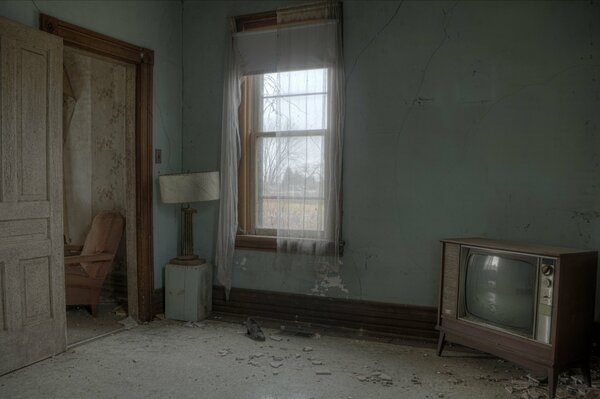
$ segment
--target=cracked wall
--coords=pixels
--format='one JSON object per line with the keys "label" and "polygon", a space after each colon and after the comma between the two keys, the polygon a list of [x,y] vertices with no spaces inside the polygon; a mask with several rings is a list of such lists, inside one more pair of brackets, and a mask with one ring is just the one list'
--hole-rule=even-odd
{"label": "cracked wall", "polygon": [[[344,146],[344,238],[347,244],[341,265],[328,260],[251,251],[236,251],[233,285],[239,287],[400,303],[436,306],[441,237],[477,236],[598,249],[600,245],[600,79],[600,2],[424,2],[344,1],[344,47],[347,78],[347,107]],[[184,169],[218,169],[226,17],[272,9],[282,2],[184,2]],[[203,208],[196,224],[201,254],[213,259],[217,206]]]}
{"label": "cracked wall", "polygon": [[[341,265],[328,259],[297,257],[252,251],[237,251],[233,286],[431,306],[436,304],[439,262],[439,238],[451,236],[480,236],[591,248],[600,248],[600,153],[600,49],[600,6],[598,1],[574,2],[363,2],[344,2],[344,47],[348,77],[344,161],[344,239],[348,242]],[[155,175],[182,170],[213,170],[219,167],[223,64],[228,16],[268,10],[291,2],[183,2],[183,23],[180,2],[105,2],[35,1],[41,11],[97,31],[156,50],[155,79],[154,146],[163,149],[163,164],[155,166]],[[162,286],[162,267],[177,252],[179,213],[176,207],[160,205],[155,191],[154,213],[156,288]],[[196,251],[211,260],[214,256],[218,204],[200,204],[196,221]],[[37,11],[30,2],[7,1],[0,3],[0,15],[37,27]],[[183,95],[183,123],[180,115]],[[185,85],[180,84],[183,69]]]}

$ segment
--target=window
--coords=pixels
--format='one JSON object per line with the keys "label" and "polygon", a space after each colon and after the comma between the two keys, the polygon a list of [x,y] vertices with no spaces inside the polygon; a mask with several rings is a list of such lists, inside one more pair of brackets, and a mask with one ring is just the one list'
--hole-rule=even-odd
{"label": "window", "polygon": [[324,230],[324,198],[323,194],[325,182],[323,173],[324,139],[327,129],[327,69],[308,70],[267,74],[253,78],[255,88],[250,105],[255,122],[250,131],[250,140],[255,143],[255,166],[254,184],[256,188],[255,209],[255,226],[257,234],[274,235],[276,229],[284,227],[280,220],[284,214],[288,215],[287,226],[290,232],[315,232]]}
{"label": "window", "polygon": [[246,77],[244,93],[243,113],[247,115],[243,137],[245,151],[242,156],[249,169],[241,190],[247,194],[245,210],[252,215],[246,215],[243,226],[244,234],[267,236],[275,236],[278,228],[287,230],[291,236],[316,236],[325,229],[325,201],[324,192],[327,184],[324,165],[325,140],[328,130],[329,111],[328,102],[329,81],[327,68],[271,73]]}
{"label": "window", "polygon": [[[312,247],[307,253],[321,253],[327,245],[335,247],[339,241],[341,154],[341,119],[339,110],[341,98],[341,58],[336,58],[338,21],[321,16],[314,24],[283,24],[283,31],[273,31],[274,26],[281,27],[282,13],[276,17],[262,14],[255,21],[252,16],[238,17],[237,32],[254,31],[237,36],[239,51],[243,59],[243,72],[241,100],[239,111],[239,126],[242,154],[238,177],[238,233],[235,246],[242,247],[276,249],[283,239],[288,250]],[[318,9],[315,15],[326,15],[324,9]]]}

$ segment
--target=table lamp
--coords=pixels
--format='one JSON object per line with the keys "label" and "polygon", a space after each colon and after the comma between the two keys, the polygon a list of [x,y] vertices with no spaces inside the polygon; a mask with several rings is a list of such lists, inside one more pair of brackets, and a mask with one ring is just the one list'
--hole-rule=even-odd
{"label": "table lamp", "polygon": [[219,172],[202,172],[184,173],[163,175],[159,176],[159,181],[161,197],[162,202],[168,204],[172,203],[185,204],[182,208],[182,233],[181,254],[175,258],[170,263],[182,265],[199,265],[205,263],[204,259],[200,258],[194,253],[193,242],[193,226],[192,219],[196,209],[190,207],[189,204],[195,202],[213,201],[219,199]]}

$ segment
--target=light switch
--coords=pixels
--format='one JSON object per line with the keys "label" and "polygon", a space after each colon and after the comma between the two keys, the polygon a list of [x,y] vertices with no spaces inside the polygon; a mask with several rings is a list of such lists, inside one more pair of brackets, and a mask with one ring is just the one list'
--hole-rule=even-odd
{"label": "light switch", "polygon": [[157,164],[161,164],[162,162],[162,150],[160,149],[155,149],[155,163]]}

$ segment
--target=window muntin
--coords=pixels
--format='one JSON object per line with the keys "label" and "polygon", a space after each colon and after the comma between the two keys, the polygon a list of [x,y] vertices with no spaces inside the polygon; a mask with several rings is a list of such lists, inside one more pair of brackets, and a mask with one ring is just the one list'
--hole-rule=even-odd
{"label": "window muntin", "polygon": [[262,104],[262,113],[259,117],[261,122],[259,132],[278,132],[304,130],[322,130],[327,128],[327,109],[328,83],[327,68],[319,69],[271,73],[255,77],[258,83],[255,87],[261,91],[259,100]]}

